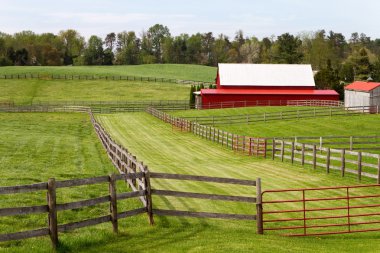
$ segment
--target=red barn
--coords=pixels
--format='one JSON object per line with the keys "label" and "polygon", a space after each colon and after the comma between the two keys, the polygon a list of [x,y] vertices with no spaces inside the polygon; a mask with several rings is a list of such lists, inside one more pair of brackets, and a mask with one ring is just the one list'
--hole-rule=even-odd
{"label": "red barn", "polygon": [[316,90],[311,65],[283,64],[219,64],[216,80],[217,89],[202,89],[200,93],[202,102],[202,107],[207,108],[211,104],[219,104],[223,102],[238,101],[244,101],[246,106],[255,103],[259,104],[276,105],[286,104],[290,100],[339,100],[339,94],[333,90]]}

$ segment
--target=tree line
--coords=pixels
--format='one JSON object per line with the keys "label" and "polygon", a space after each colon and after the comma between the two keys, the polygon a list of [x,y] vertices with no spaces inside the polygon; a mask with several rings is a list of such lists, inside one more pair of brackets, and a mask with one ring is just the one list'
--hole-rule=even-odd
{"label": "tree line", "polygon": [[380,81],[380,39],[372,39],[364,34],[354,33],[347,39],[343,34],[330,31],[321,30],[314,32],[305,32],[295,35],[287,33],[277,36],[265,37],[261,39],[254,37],[246,37],[240,29],[232,39],[223,34],[215,36],[212,32],[191,34],[182,34],[178,36],[172,36],[168,27],[160,24],[156,24],[138,36],[134,31],[125,31],[118,33],[111,32],[103,39],[94,35],[87,40],[77,31],[72,29],[61,31],[57,34],[50,33],[38,34],[31,31],[24,31],[11,35],[0,32],[0,66],[13,65],[39,65],[46,66],[73,65],[129,65],[159,63],[197,64],[215,66],[219,63],[266,63],[311,64],[314,70],[317,70],[316,81],[319,88],[328,88],[340,81],[349,82],[356,80],[364,80],[370,77],[376,81]]}

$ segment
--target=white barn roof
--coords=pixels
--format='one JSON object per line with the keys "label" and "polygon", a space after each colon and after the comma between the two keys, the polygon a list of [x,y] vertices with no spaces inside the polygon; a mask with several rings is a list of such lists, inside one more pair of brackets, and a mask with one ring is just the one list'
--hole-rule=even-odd
{"label": "white barn roof", "polygon": [[305,86],[314,87],[315,85],[311,65],[287,64],[219,64],[218,66],[220,82],[220,85],[225,86],[274,86],[278,87],[291,86]]}

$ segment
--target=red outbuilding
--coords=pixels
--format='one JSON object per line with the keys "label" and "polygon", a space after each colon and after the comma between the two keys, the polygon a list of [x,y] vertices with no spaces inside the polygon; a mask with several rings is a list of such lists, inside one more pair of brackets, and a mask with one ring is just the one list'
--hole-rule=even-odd
{"label": "red outbuilding", "polygon": [[264,105],[286,105],[288,100],[339,100],[339,94],[333,90],[316,90],[311,65],[283,64],[219,64],[216,79],[216,89],[202,89],[200,93],[202,104],[202,108],[211,108],[217,104],[224,103],[225,107],[229,107],[227,102],[236,101],[236,104],[230,103],[231,106],[239,106],[259,104]]}

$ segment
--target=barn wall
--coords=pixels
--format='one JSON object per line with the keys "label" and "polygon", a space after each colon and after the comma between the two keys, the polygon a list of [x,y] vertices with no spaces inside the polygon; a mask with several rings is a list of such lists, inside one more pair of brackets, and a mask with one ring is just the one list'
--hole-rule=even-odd
{"label": "barn wall", "polygon": [[219,95],[211,94],[202,94],[202,104],[216,103],[232,101],[266,101],[270,100],[272,101],[303,100],[328,100],[339,101],[339,95],[263,95],[241,94],[237,95],[227,94],[217,94]]}
{"label": "barn wall", "polygon": [[305,86],[285,86],[281,87],[275,86],[232,86],[220,85],[218,86],[224,89],[233,89],[252,90],[315,90],[315,87]]}
{"label": "barn wall", "polygon": [[376,105],[380,106],[380,87],[379,87],[375,89],[371,92],[371,98],[370,105]]}
{"label": "barn wall", "polygon": [[345,90],[345,107],[365,106],[369,106],[371,102],[370,96],[371,94],[370,92],[366,92],[349,90]]}

